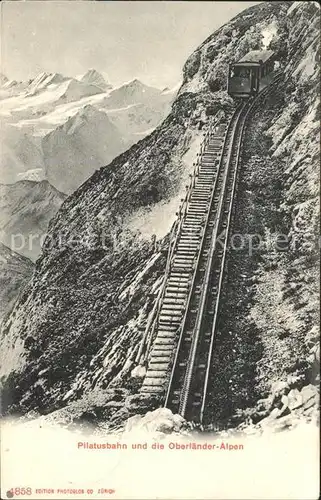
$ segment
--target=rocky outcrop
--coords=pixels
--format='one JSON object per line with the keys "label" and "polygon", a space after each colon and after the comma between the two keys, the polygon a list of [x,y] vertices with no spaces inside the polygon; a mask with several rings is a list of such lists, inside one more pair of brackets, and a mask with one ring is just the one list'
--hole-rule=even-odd
{"label": "rocky outcrop", "polygon": [[34,267],[32,262],[28,259],[14,252],[0,242],[0,321],[2,321],[3,317],[10,312],[21,288],[26,284],[31,277]]}

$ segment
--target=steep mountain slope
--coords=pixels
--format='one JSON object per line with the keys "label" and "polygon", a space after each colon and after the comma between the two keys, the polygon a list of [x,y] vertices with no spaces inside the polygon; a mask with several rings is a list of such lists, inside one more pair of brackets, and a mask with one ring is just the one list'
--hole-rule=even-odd
{"label": "steep mountain slope", "polygon": [[14,251],[18,252],[32,260],[36,260],[40,252],[42,242],[47,231],[49,222],[59,209],[66,196],[50,185],[48,181],[35,182],[27,180],[23,180],[9,185],[0,185],[0,240]]}
{"label": "steep mountain slope", "polygon": [[[184,81],[169,115],[153,133],[98,171],[67,199],[50,225],[50,236],[36,265],[35,274],[2,330],[3,344],[10,347],[11,368],[4,376],[5,403],[9,412],[25,413],[33,409],[46,414],[65,406],[71,412],[82,401],[83,418],[116,424],[133,414],[149,409],[158,402],[136,396],[145,369],[132,372],[146,320],[153,306],[164,270],[169,233],[200,143],[199,120],[202,113],[210,117],[223,115],[235,105],[225,92],[227,63],[243,56],[248,50],[270,45],[278,54],[285,75],[272,102],[267,101],[259,113],[259,123],[253,122],[245,144],[244,164],[237,204],[243,217],[236,218],[235,229],[247,233],[298,235],[303,238],[315,227],[317,215],[315,182],[318,170],[318,54],[317,49],[319,10],[314,3],[265,2],[246,10],[210,36],[189,58],[184,67]],[[214,395],[221,394],[224,411],[212,418],[216,425],[237,425],[254,413],[258,422],[280,407],[281,398],[294,390],[299,391],[312,380],[313,360],[308,360],[309,349],[315,342],[317,306],[312,298],[316,284],[316,263],[303,245],[299,249],[290,247],[285,254],[266,252],[253,259],[247,254],[241,257],[247,273],[243,273],[239,255],[232,256],[229,272],[231,278],[230,297],[224,317],[228,319],[228,332],[222,331],[222,341],[217,347],[221,359],[228,360],[213,384]],[[59,239],[63,231],[65,245],[61,246]],[[271,294],[273,301],[267,305],[266,297]],[[300,282],[305,292],[301,298]]]}
{"label": "steep mountain slope", "polygon": [[31,276],[34,268],[33,263],[28,259],[14,252],[0,242],[0,323],[3,318],[11,309],[21,288],[27,283]]}
{"label": "steep mountain slope", "polygon": [[111,91],[111,85],[106,83],[102,75],[94,70],[90,70],[79,80],[65,77],[57,73],[41,73],[33,80],[20,84],[14,82],[8,87],[6,82],[2,85],[0,94],[1,102],[0,118],[1,122],[1,157],[0,162],[1,182],[10,183],[22,178],[33,178],[36,169],[38,178],[49,180],[57,189],[70,193],[75,189],[98,168],[108,163],[119,154],[143,137],[159,124],[169,111],[174,94],[170,92],[165,93],[147,86],[137,81],[119,87]]}

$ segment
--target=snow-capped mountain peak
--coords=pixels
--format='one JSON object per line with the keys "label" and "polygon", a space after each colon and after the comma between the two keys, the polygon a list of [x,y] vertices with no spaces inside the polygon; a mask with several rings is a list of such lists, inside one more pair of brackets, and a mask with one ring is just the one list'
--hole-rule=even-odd
{"label": "snow-capped mountain peak", "polygon": [[148,104],[158,99],[159,96],[161,96],[161,90],[150,86],[146,85],[136,78],[126,83],[115,89],[110,92],[109,103],[109,107],[118,108],[135,104],[141,103]]}
{"label": "snow-capped mountain peak", "polygon": [[3,89],[8,89],[12,87],[13,87],[19,83],[15,80],[8,80],[1,84],[1,85]]}
{"label": "snow-capped mountain peak", "polygon": [[0,85],[3,85],[8,82],[8,79],[4,74],[0,73]]}
{"label": "snow-capped mountain peak", "polygon": [[131,86],[143,86],[143,83],[138,79],[136,78],[128,82],[128,85]]}
{"label": "snow-capped mountain peak", "polygon": [[19,173],[17,174],[17,178],[19,181],[26,180],[37,182],[40,182],[45,179],[44,174],[45,176],[43,169],[39,168],[35,168],[37,169],[31,169],[25,172]]}
{"label": "snow-capped mountain peak", "polygon": [[36,76],[31,82],[28,89],[30,95],[31,94],[32,95],[40,91],[49,87],[49,85],[59,84],[63,82],[68,79],[68,78],[59,73],[50,73],[42,72]]}

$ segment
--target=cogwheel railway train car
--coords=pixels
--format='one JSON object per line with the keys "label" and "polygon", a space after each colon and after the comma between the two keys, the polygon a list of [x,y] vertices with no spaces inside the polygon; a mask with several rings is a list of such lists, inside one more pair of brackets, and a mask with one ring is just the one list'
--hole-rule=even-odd
{"label": "cogwheel railway train car", "polygon": [[247,98],[255,95],[270,82],[274,70],[275,60],[275,55],[273,51],[269,50],[255,50],[247,53],[243,58],[236,62],[229,65],[228,84],[228,94],[234,97]]}

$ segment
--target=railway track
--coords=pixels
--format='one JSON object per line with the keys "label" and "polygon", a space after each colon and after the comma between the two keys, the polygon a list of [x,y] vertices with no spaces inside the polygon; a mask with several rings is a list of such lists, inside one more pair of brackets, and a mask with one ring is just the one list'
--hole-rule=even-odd
{"label": "railway track", "polygon": [[202,422],[207,400],[207,391],[221,296],[233,204],[236,186],[238,167],[246,118],[257,101],[271,90],[272,86],[262,91],[255,100],[240,103],[234,113],[227,121],[209,131],[200,153],[195,178],[180,226],[180,230],[175,242],[158,315],[153,346],[149,355],[149,366],[140,392],[152,394],[165,394],[165,406],[189,420]]}

